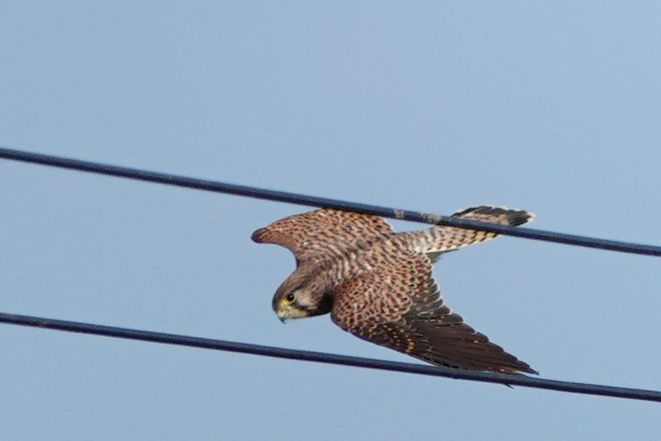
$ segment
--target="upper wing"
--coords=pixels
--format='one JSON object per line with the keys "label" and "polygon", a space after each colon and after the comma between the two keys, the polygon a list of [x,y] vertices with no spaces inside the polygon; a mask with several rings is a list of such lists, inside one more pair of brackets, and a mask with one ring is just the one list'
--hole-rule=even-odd
{"label": "upper wing", "polygon": [[256,231],[252,234],[252,240],[259,243],[271,243],[281,245],[292,251],[299,263],[309,259],[320,259],[334,255],[351,246],[355,246],[366,239],[392,233],[392,228],[386,221],[379,217],[331,209],[319,209],[313,211],[284,218]]}
{"label": "upper wing", "polygon": [[451,367],[508,373],[526,372],[537,373],[528,365],[489,341],[487,337],[465,324],[460,316],[454,313],[444,304],[431,274],[431,263],[427,257],[418,255],[407,255],[394,265],[358,276],[339,286],[335,291],[336,296],[332,312],[332,320],[344,330],[366,340],[407,354],[432,363]]}

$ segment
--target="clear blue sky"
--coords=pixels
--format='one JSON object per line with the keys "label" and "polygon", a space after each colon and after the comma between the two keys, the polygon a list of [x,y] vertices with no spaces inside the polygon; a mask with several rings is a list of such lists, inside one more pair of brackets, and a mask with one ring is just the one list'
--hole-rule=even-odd
{"label": "clear blue sky", "polygon": [[[340,3],[268,2],[51,2],[7,1],[0,12],[0,145],[272,188],[442,213],[486,202],[536,211],[538,228],[658,244],[661,215],[661,7],[658,2],[497,2]],[[575,439],[586,440],[659,439],[661,406],[655,404],[345,368],[4,326],[0,326],[2,434],[7,440],[240,440],[433,439],[492,440]],[[271,295],[295,264],[285,249],[252,244],[250,232],[302,208],[0,161],[0,310],[273,345],[400,360],[410,359],[345,334],[323,317],[282,325],[270,310]],[[445,257],[434,270],[448,303],[478,329],[550,378],[661,389],[661,276],[658,259],[504,238]]]}

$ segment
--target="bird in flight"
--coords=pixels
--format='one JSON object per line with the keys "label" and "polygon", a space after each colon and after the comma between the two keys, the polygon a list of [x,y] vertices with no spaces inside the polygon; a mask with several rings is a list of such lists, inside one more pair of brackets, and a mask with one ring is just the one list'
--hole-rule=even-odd
{"label": "bird in flight", "polygon": [[[297,265],[295,270],[278,288],[273,298],[272,307],[281,321],[315,316],[330,313],[332,321],[342,329],[364,340],[393,349],[433,364],[455,368],[515,374],[523,372],[537,374],[529,365],[510,354],[468,325],[445,304],[432,274],[432,264],[444,253],[494,238],[497,233],[437,225],[422,231],[396,233],[386,221],[379,217],[331,209],[319,209],[279,220],[252,233],[252,240],[259,243],[270,243],[284,246],[294,254]],[[529,222],[534,216],[526,211],[487,206],[478,206],[454,213],[452,217],[515,226]]]}

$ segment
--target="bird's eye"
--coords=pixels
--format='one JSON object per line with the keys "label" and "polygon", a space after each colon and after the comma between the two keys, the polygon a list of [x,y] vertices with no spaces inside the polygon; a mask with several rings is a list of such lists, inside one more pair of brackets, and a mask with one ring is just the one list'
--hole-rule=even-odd
{"label": "bird's eye", "polygon": [[287,302],[292,303],[294,301],[295,297],[293,293],[289,293],[286,297]]}

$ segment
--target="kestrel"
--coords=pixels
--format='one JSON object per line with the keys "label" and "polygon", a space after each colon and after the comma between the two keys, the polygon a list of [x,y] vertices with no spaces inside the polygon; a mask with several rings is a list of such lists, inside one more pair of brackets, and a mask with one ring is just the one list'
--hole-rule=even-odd
{"label": "kestrel", "polygon": [[[489,341],[487,337],[463,322],[462,317],[453,312],[445,305],[432,275],[432,265],[441,254],[497,237],[495,233],[437,225],[424,231],[396,233],[386,221],[379,217],[329,209],[320,209],[282,219],[254,232],[251,239],[256,242],[278,244],[292,251],[298,266],[277,290],[273,298],[272,307],[281,321],[331,313],[331,320],[342,329],[360,338],[404,353],[433,364],[457,368],[506,373],[538,373],[528,365]],[[480,206],[457,212],[452,217],[516,226],[529,222],[533,216],[526,211],[486,206]]]}

